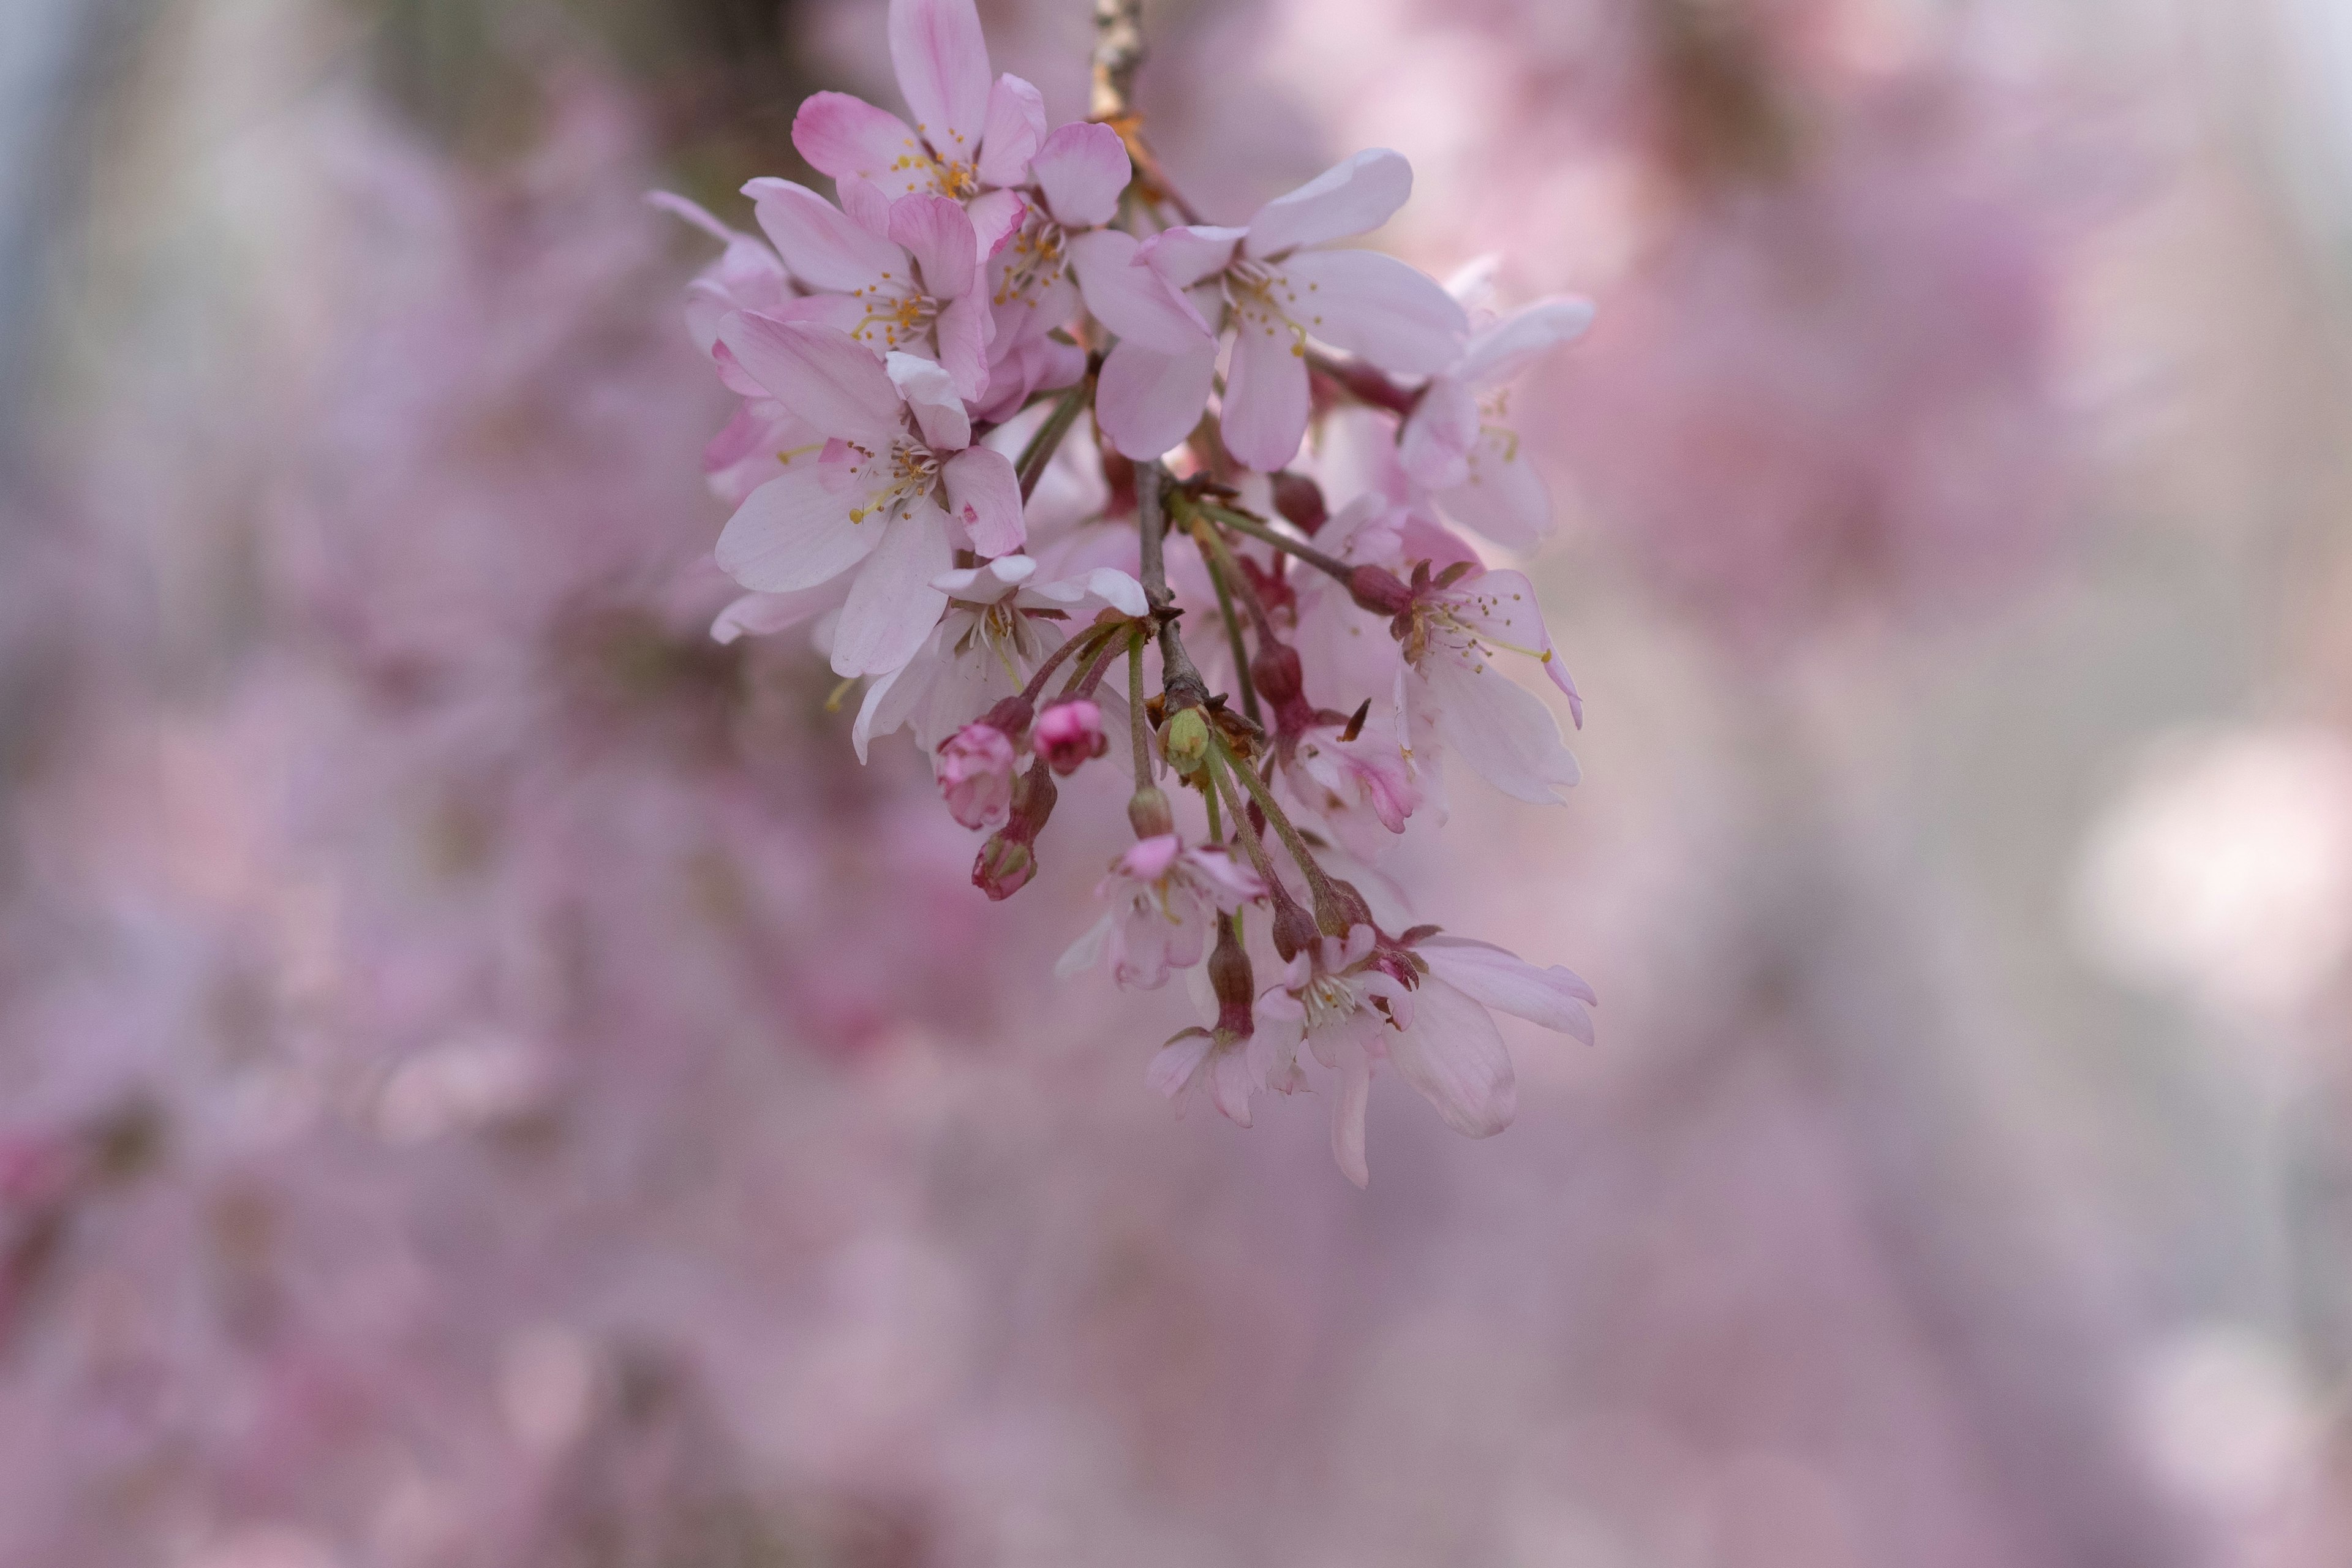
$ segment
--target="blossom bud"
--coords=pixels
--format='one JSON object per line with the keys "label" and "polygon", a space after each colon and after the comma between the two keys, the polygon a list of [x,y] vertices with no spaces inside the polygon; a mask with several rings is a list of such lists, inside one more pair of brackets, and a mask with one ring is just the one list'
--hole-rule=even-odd
{"label": "blossom bud", "polygon": [[1369,613],[1393,617],[1408,612],[1414,603],[1412,590],[1393,574],[1378,566],[1365,565],[1357,567],[1349,577],[1349,586],[1355,603]]}
{"label": "blossom bud", "polygon": [[1128,808],[1130,824],[1139,839],[1157,838],[1173,832],[1172,811],[1167,795],[1156,786],[1147,784],[1131,796]]}
{"label": "blossom bud", "polygon": [[1016,759],[1013,742],[1003,731],[983,721],[975,721],[960,729],[939,747],[936,770],[938,785],[955,821],[969,828],[993,829],[1003,825],[1009,816],[1013,794],[1013,772]]}
{"label": "blossom bud", "polygon": [[1211,731],[1206,719],[1197,707],[1185,707],[1171,717],[1162,733],[1162,747],[1169,761],[1181,775],[1196,772],[1205,763],[1211,742]]}
{"label": "blossom bud", "polygon": [[988,839],[976,859],[971,879],[992,901],[1005,900],[1033,879],[1036,867],[1035,857],[1029,844],[1000,833]]}
{"label": "blossom bud", "polygon": [[1271,481],[1274,508],[1279,514],[1311,538],[1328,520],[1328,508],[1320,488],[1313,478],[1286,470],[1274,475]]}
{"label": "blossom bud", "polygon": [[1315,918],[1277,885],[1270,888],[1274,913],[1272,936],[1277,953],[1286,963],[1315,945],[1321,934]]}
{"label": "blossom bud", "polygon": [[1050,706],[1038,715],[1031,730],[1031,743],[1036,754],[1047,762],[1055,773],[1067,776],[1086,762],[1103,755],[1108,746],[1100,708],[1091,700],[1076,698]]}

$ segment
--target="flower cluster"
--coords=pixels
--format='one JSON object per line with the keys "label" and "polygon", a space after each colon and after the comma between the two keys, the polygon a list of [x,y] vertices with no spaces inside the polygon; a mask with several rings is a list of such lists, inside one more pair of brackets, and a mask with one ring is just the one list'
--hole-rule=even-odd
{"label": "flower cluster", "polygon": [[[1415,816],[1438,805],[1438,764],[1449,753],[1507,795],[1548,805],[1578,777],[1551,707],[1511,673],[1532,663],[1582,715],[1526,575],[1489,567],[1455,525],[1511,549],[1548,532],[1549,502],[1507,423],[1507,384],[1535,356],[1581,333],[1591,308],[1565,298],[1496,314],[1477,268],[1448,286],[1354,240],[1381,227],[1410,196],[1412,170],[1393,151],[1363,151],[1231,227],[1204,222],[1160,171],[1125,100],[1132,64],[1108,45],[1097,63],[1097,120],[1052,127],[1034,87],[992,72],[972,0],[891,0],[888,42],[909,120],[838,92],[812,96],[793,121],[794,143],[835,196],[776,178],[746,185],[763,241],[672,195],[656,199],[725,243],[690,290],[689,327],[740,405],[705,458],[711,486],[737,508],[717,542],[717,563],[747,592],[719,616],[718,637],[805,629],[849,689],[862,680],[853,744],[910,729],[957,823],[984,834],[972,881],[999,900],[1030,883],[1064,778],[1125,766],[1135,842],[1102,883],[1109,911],[1068,953],[1066,973],[1107,959],[1118,984],[1147,989],[1199,970],[1215,1020],[1167,1044],[1149,1081],[1179,1100],[1196,1083],[1244,1125],[1255,1093],[1307,1088],[1298,1047],[1338,1078],[1334,1141],[1342,1169],[1362,1183],[1365,1093],[1385,1063],[1469,1135],[1498,1131],[1513,1114],[1513,1072],[1489,1008],[1589,1039],[1591,992],[1571,973],[1377,914],[1358,884]],[[1368,461],[1334,456],[1370,421]]]}

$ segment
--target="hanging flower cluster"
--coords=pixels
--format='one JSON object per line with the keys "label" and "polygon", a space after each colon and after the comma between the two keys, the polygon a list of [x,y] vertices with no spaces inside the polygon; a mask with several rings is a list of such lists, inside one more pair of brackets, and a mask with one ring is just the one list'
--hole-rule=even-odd
{"label": "hanging flower cluster", "polygon": [[[1343,1171],[1364,1183],[1364,1112],[1371,1079],[1391,1068],[1467,1135],[1497,1132],[1514,1114],[1514,1074],[1491,1010],[1589,1040],[1591,992],[1576,975],[1423,926],[1390,930],[1358,885],[1364,868],[1435,800],[1445,753],[1517,798],[1551,804],[1578,776],[1550,707],[1507,672],[1517,660],[1538,665],[1582,716],[1526,576],[1487,567],[1451,524],[1523,548],[1549,531],[1549,500],[1507,423],[1508,382],[1537,355],[1583,331],[1591,306],[1563,298],[1496,317],[1475,271],[1448,289],[1393,258],[1345,243],[1379,229],[1409,198],[1412,171],[1395,152],[1364,151],[1231,227],[1204,223],[1156,167],[1126,97],[1139,55],[1108,6],[1093,120],[1051,128],[1035,88],[992,70],[972,0],[891,0],[889,47],[910,120],[837,92],[810,97],[793,121],[794,143],[836,197],[776,178],[747,184],[763,242],[673,196],[656,197],[726,246],[689,290],[688,325],[741,405],[705,458],[713,489],[736,506],[715,558],[747,593],[719,617],[718,637],[806,628],[848,689],[864,681],[852,743],[910,729],[957,823],[984,834],[972,881],[1004,900],[1033,879],[1062,780],[1096,765],[1130,769],[1132,845],[1101,884],[1108,910],[1063,961],[1066,974],[1106,960],[1118,984],[1150,989],[1192,970],[1213,1020],[1167,1043],[1148,1080],[1181,1103],[1195,1085],[1244,1126],[1255,1094],[1307,1088],[1300,1050],[1336,1077],[1334,1146]],[[1302,453],[1311,428],[1371,419],[1381,429],[1369,463]],[[1325,485],[1362,490],[1334,510]]]}

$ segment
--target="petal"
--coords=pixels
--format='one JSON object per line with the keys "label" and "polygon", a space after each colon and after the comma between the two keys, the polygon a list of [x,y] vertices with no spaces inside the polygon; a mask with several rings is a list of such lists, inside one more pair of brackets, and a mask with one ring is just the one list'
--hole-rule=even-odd
{"label": "petal", "polygon": [[1297,453],[1306,430],[1309,411],[1308,375],[1302,348],[1283,323],[1261,308],[1238,312],[1233,353],[1228,364],[1221,428],[1231,456],[1251,468],[1269,472],[1282,469]]}
{"label": "petal", "polygon": [[1190,1088],[1195,1074],[1206,1059],[1214,1041],[1206,1030],[1194,1027],[1172,1038],[1157,1052],[1146,1068],[1145,1081],[1147,1088],[1172,1100]]}
{"label": "petal", "polygon": [[[1515,433],[1497,432],[1483,435],[1465,459],[1462,480],[1450,487],[1438,487],[1438,502],[1449,516],[1497,543],[1516,549],[1528,548],[1551,532],[1553,516],[1549,496],[1542,479],[1520,451]],[[1555,658],[1548,667],[1563,682],[1565,674]]]}
{"label": "petal", "polygon": [[720,341],[743,368],[784,406],[824,435],[855,442],[878,452],[902,426],[902,403],[888,374],[872,353],[837,328],[804,322],[781,322],[763,316],[737,312],[722,321]]}
{"label": "petal", "polygon": [[1041,93],[1034,85],[1009,73],[999,77],[989,91],[977,174],[983,185],[1003,187],[1026,184],[1033,157],[1046,135],[1046,114]]}
{"label": "petal", "polygon": [[1468,321],[1460,306],[1432,279],[1394,258],[1370,250],[1330,250],[1300,254],[1282,264],[1295,298],[1286,309],[1312,336],[1396,373],[1432,374],[1446,369],[1460,356]]}
{"label": "petal", "polygon": [[1366,1121],[1370,1076],[1370,1065],[1360,1052],[1350,1052],[1342,1066],[1340,1089],[1333,1102],[1333,1150],[1339,1166],[1350,1182],[1360,1188],[1368,1187],[1369,1173],[1366,1156]]}
{"label": "petal", "polygon": [[1132,178],[1131,160],[1121,139],[1109,126],[1093,122],[1074,122],[1058,128],[1038,147],[1030,167],[1053,217],[1066,228],[1090,227],[1108,222],[1116,214],[1119,198]]}
{"label": "petal", "polygon": [[1440,740],[1456,752],[1466,764],[1503,793],[1534,804],[1553,805],[1580,777],[1575,759],[1565,747],[1549,707],[1491,667],[1479,673],[1450,657],[1425,659],[1422,677],[1436,706],[1431,722]]}
{"label": "petal", "polygon": [[1542,352],[1577,339],[1591,326],[1596,311],[1592,301],[1583,298],[1563,297],[1533,302],[1472,337],[1454,374],[1474,385],[1494,385],[1515,376]]}
{"label": "petal", "polygon": [[753,198],[758,222],[794,275],[816,289],[844,293],[876,283],[884,272],[901,267],[905,259],[896,246],[866,230],[817,194],[792,182],[765,176],[747,183],[742,193]]}
{"label": "petal", "polygon": [[814,587],[858,563],[875,546],[878,531],[852,523],[844,465],[817,463],[793,469],[758,488],[738,509],[722,531],[714,552],[717,564],[743,586],[761,592],[784,593]]}
{"label": "petal", "polygon": [[1101,960],[1105,943],[1113,927],[1115,915],[1107,913],[1072,943],[1056,963],[1054,971],[1056,979],[1066,979],[1096,966]]}
{"label": "petal", "polygon": [[852,729],[853,746],[861,764],[866,763],[872,737],[890,734],[900,729],[929,692],[940,670],[942,627],[936,628],[918,655],[898,669],[878,677],[870,682]]}
{"label": "petal", "polygon": [[905,184],[909,163],[929,163],[913,131],[898,117],[852,95],[823,90],[804,100],[793,120],[791,135],[794,146],[814,168],[833,178],[857,177],[891,191]]}
{"label": "petal", "polygon": [[1137,619],[1145,616],[1149,607],[1143,590],[1134,577],[1115,568],[1100,567],[1089,571],[1084,580],[1087,594],[1125,615]]}
{"label": "petal", "polygon": [[989,382],[988,346],[994,324],[988,296],[976,290],[958,298],[940,312],[933,326],[941,364],[948,372],[958,393],[969,402],[983,396]]}
{"label": "petal", "polygon": [[942,474],[952,512],[960,519],[975,550],[984,556],[1002,556],[1019,550],[1026,536],[1019,483],[1012,459],[993,449],[982,447],[965,450],[944,464]]}
{"label": "petal", "polygon": [[835,584],[830,584],[787,594],[749,593],[734,600],[722,610],[710,628],[713,638],[722,644],[731,643],[747,635],[765,635],[783,631],[814,619],[842,597]]}
{"label": "petal", "polygon": [[1442,490],[1465,482],[1469,474],[1467,456],[1479,438],[1480,416],[1475,395],[1460,381],[1449,375],[1437,377],[1430,383],[1405,422],[1398,440],[1398,458],[1408,474],[1420,485]]}
{"label": "petal", "polygon": [[1432,977],[1417,987],[1412,1025],[1388,1036],[1388,1055],[1401,1075],[1433,1106],[1449,1127],[1473,1138],[1491,1136],[1507,1127],[1516,1110],[1515,1073],[1507,1049],[1486,1009],[1448,984]]}
{"label": "petal", "polygon": [[962,400],[947,371],[934,361],[894,351],[886,356],[885,365],[889,379],[913,413],[926,445],[936,450],[959,450],[970,445],[971,423]]}
{"label": "petal", "polygon": [[1028,580],[1037,569],[1035,558],[1021,554],[1005,554],[971,568],[958,568],[934,577],[933,585],[955,598],[980,605],[992,604]]}
{"label": "petal", "polygon": [[1487,638],[1511,651],[1530,653],[1538,659],[1558,688],[1570,698],[1576,721],[1580,725],[1581,703],[1550,638],[1533,584],[1520,572],[1505,570],[1484,572],[1465,581],[1457,591],[1460,613]]}
{"label": "petal", "polygon": [[943,516],[934,505],[922,504],[908,514],[890,521],[851,586],[835,635],[831,664],[837,674],[885,674],[910,661],[934,629],[948,603],[947,595],[931,586],[931,579],[952,565],[953,554]]}
{"label": "petal", "polygon": [[[888,238],[891,198],[879,184],[862,177],[845,175],[837,180],[836,186],[842,210],[862,231],[882,238]],[[882,276],[886,279],[898,276],[896,267],[884,269]]]}
{"label": "petal", "polygon": [[890,0],[887,21],[889,49],[901,90],[914,113],[917,129],[943,158],[969,163],[974,159],[985,123],[991,88],[991,72],[985,44],[973,0]]}
{"label": "petal", "polygon": [[1402,154],[1382,148],[1363,151],[1261,209],[1249,225],[1244,248],[1251,258],[1270,258],[1296,248],[1370,232],[1382,226],[1410,196],[1412,180],[1410,163]]}
{"label": "petal", "polygon": [[942,196],[919,195],[898,197],[889,206],[889,238],[910,254],[920,274],[925,294],[941,301],[952,300],[971,291],[977,279],[979,251],[971,221],[960,203]]}
{"label": "petal", "polygon": [[1569,1034],[1588,1046],[1594,1042],[1589,1006],[1596,999],[1588,984],[1561,965],[1540,968],[1491,944],[1442,933],[1423,939],[1414,948],[1436,977],[1486,1007],[1501,1010],[1556,1031]]}
{"label": "petal", "polygon": [[1184,353],[1209,342],[1212,336],[1199,316],[1181,302],[1179,295],[1154,268],[1135,266],[1139,244],[1132,237],[1115,230],[1096,230],[1073,237],[1069,255],[1088,310],[1124,342],[1129,340],[1162,355]]}
{"label": "petal", "polygon": [[1027,205],[1016,192],[1000,188],[984,193],[971,203],[966,213],[973,229],[975,258],[984,262],[1017,234],[1027,215]]}
{"label": "petal", "polygon": [[1222,271],[1231,265],[1246,230],[1206,226],[1185,226],[1166,230],[1143,242],[1139,253],[1143,262],[1178,289],[1189,288]]}
{"label": "petal", "polygon": [[1172,355],[1157,352],[1132,340],[1121,339],[1106,358],[1097,382],[1095,416],[1103,432],[1121,454],[1139,461],[1156,458],[1185,439],[1199,422],[1212,390],[1215,366],[1214,342],[1197,339],[1190,352]]}
{"label": "petal", "polygon": [[1246,1058],[1240,1049],[1229,1049],[1217,1055],[1208,1065],[1207,1085],[1212,1100],[1220,1111],[1243,1129],[1251,1126],[1250,1098],[1254,1088]]}

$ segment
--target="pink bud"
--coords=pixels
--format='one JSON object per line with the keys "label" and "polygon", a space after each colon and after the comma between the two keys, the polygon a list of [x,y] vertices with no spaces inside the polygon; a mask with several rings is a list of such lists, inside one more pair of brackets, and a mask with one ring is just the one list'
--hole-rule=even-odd
{"label": "pink bud", "polygon": [[971,880],[993,900],[1002,900],[1017,891],[1030,880],[1036,869],[1035,857],[1028,843],[999,834],[986,842],[975,861]]}
{"label": "pink bud", "polygon": [[936,779],[954,820],[966,827],[992,830],[1004,825],[1010,814],[1015,752],[1013,742],[1003,731],[982,721],[963,726],[939,747]]}
{"label": "pink bud", "polygon": [[1056,773],[1068,776],[1086,762],[1103,754],[1108,748],[1101,710],[1094,701],[1080,697],[1045,708],[1036,718],[1031,732],[1031,744],[1036,754],[1047,762]]}

